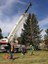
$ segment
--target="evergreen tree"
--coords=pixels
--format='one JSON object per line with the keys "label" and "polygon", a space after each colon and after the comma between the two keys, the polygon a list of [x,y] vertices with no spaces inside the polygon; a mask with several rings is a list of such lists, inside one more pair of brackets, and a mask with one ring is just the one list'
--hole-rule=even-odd
{"label": "evergreen tree", "polygon": [[34,14],[31,15],[30,13],[27,19],[25,24],[24,25],[24,29],[22,29],[21,37],[22,39],[22,43],[24,44],[29,43],[36,46],[37,47],[41,41],[41,39],[40,32],[41,32],[39,27],[38,22]]}
{"label": "evergreen tree", "polygon": [[48,49],[48,29],[45,30],[46,34],[44,36],[44,40],[47,47]]}
{"label": "evergreen tree", "polygon": [[36,47],[37,49],[38,47],[38,46],[41,41],[41,31],[39,27],[38,22],[36,18],[35,14],[32,14],[30,22],[31,22],[31,25],[32,29],[31,27],[32,31],[31,34],[32,32],[32,40],[34,44]]}
{"label": "evergreen tree", "polygon": [[46,34],[44,35],[44,39],[47,40],[48,38],[48,29],[45,30]]}
{"label": "evergreen tree", "polygon": [[29,14],[28,18],[27,16],[26,24],[25,22],[23,26],[24,28],[23,30],[22,28],[21,39],[22,44],[30,43],[31,39],[30,34],[31,36],[30,28],[30,24],[31,14]]}
{"label": "evergreen tree", "polygon": [[2,29],[0,27],[0,39],[2,39],[3,38],[2,33]]}

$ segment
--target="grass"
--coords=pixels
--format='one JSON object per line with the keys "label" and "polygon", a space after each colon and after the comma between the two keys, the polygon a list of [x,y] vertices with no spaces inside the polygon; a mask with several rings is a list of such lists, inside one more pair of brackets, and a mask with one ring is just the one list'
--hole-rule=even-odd
{"label": "grass", "polygon": [[34,55],[30,55],[30,52],[29,52],[24,55],[23,55],[20,53],[15,53],[13,54],[14,58],[14,60],[8,59],[10,58],[6,59],[7,54],[8,55],[9,55],[11,54],[4,53],[0,53],[0,64],[48,64],[48,51],[34,51]]}

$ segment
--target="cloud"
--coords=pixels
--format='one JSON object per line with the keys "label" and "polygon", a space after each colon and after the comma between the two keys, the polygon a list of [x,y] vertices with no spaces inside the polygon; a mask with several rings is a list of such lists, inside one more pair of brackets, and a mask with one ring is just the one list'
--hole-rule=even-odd
{"label": "cloud", "polygon": [[9,19],[4,20],[4,23],[1,19],[0,22],[0,27],[2,30],[4,36],[5,36],[9,35],[7,34],[10,33],[10,32],[17,21],[19,17],[20,16],[16,16],[11,19],[7,18]]}
{"label": "cloud", "polygon": [[48,17],[46,17],[46,18],[40,21],[39,23],[40,27],[46,28],[44,26],[48,24]]}
{"label": "cloud", "polygon": [[20,1],[22,0],[0,0],[0,20],[2,18],[3,20],[5,16],[5,18],[9,17],[9,18],[17,14],[18,12],[18,8],[19,8],[17,4],[18,2],[18,4],[22,4],[23,5],[27,3]]}
{"label": "cloud", "polygon": [[[17,24],[20,17],[20,15],[17,15],[11,19],[7,18],[9,19],[5,20],[5,22],[2,22],[0,19],[0,27],[2,30],[3,36],[8,36],[8,35],[16,24]],[[26,18],[27,17],[23,18],[23,19],[19,26],[18,25],[18,29],[16,33],[17,36],[20,36],[21,30],[23,28],[23,24]],[[12,22],[11,23],[11,21],[12,21]]]}
{"label": "cloud", "polygon": [[5,8],[11,5],[13,4],[11,3],[15,3],[18,4],[16,3],[22,4],[26,4],[26,3],[20,0],[0,0],[0,8]]}
{"label": "cloud", "polygon": [[[0,27],[2,30],[3,36],[7,36],[9,34],[7,33],[11,33],[10,32],[19,18],[22,13],[23,12],[19,11],[19,7],[18,4],[25,5],[26,3],[20,0],[0,0]],[[18,31],[18,35],[20,35],[20,33]],[[20,31],[21,33],[21,29],[19,29]]]}
{"label": "cloud", "polygon": [[44,35],[46,34],[45,31],[48,27],[48,17],[44,18],[43,20],[39,21],[39,25],[41,29],[43,29],[42,33],[41,33],[44,39]]}

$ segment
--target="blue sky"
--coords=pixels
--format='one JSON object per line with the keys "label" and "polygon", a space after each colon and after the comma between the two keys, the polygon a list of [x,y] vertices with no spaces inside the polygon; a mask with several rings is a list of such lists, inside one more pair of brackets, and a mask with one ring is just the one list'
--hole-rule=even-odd
{"label": "blue sky", "polygon": [[35,13],[36,16],[39,23],[40,28],[43,29],[42,34],[43,36],[45,33],[45,29],[47,29],[48,27],[48,0],[0,0],[0,28],[2,28],[3,34],[5,36],[9,35],[8,34],[11,30],[17,21],[24,11],[29,3],[30,1],[32,3],[32,7],[29,9],[28,13]]}

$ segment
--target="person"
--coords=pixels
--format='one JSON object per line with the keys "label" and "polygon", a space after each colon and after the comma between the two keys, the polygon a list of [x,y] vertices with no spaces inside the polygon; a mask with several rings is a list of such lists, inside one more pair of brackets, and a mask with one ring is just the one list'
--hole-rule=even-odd
{"label": "person", "polygon": [[34,50],[34,46],[32,45],[30,45],[30,55],[32,55]]}
{"label": "person", "polygon": [[10,55],[10,59],[13,59],[13,47],[15,46],[11,45],[11,50]]}
{"label": "person", "polygon": [[25,45],[22,45],[22,54],[25,55],[26,51]]}
{"label": "person", "polygon": [[6,44],[8,45],[8,51],[10,54],[11,50],[11,46],[10,43]]}
{"label": "person", "polygon": [[11,57],[9,56],[11,55],[7,54],[11,52],[11,47],[10,43],[7,43],[7,45],[9,46],[5,47],[8,53],[7,52],[5,58],[8,59]]}

